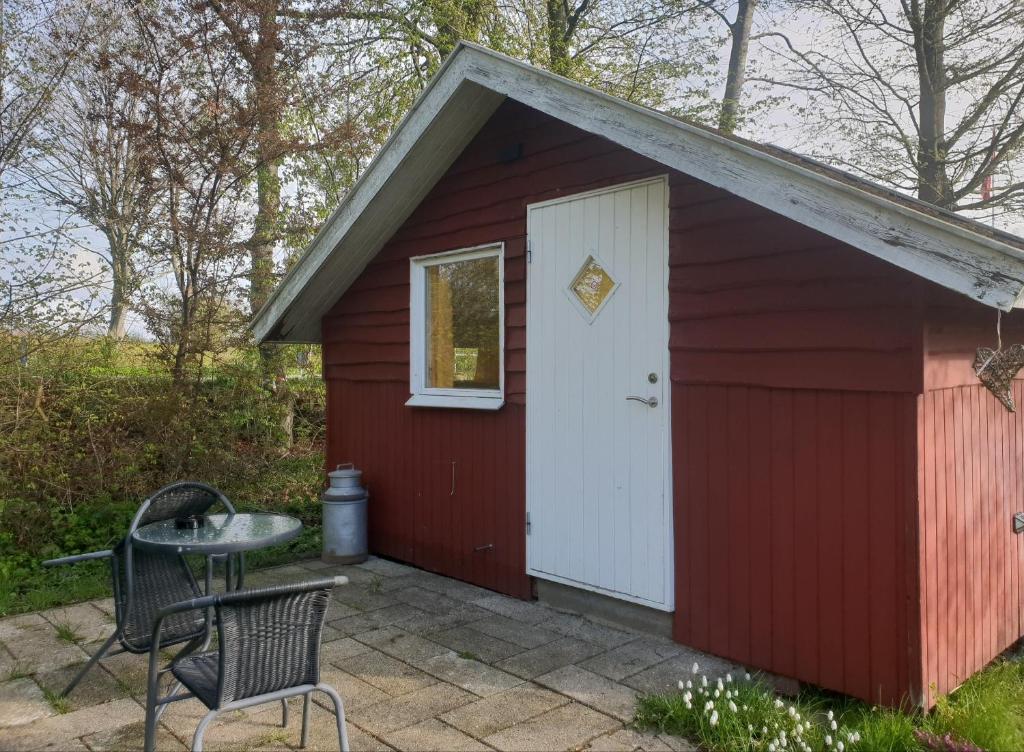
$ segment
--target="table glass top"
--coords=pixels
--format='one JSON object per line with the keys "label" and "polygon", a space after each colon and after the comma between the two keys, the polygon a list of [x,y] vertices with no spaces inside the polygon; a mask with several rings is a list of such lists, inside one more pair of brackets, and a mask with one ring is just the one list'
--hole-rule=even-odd
{"label": "table glass top", "polygon": [[301,531],[302,523],[297,519],[283,515],[267,513],[238,513],[233,515],[215,514],[205,516],[205,525],[196,529],[186,529],[178,528],[174,519],[163,520],[140,527],[133,535],[137,543],[147,548],[164,547],[185,551],[236,551],[268,546],[291,539]]}

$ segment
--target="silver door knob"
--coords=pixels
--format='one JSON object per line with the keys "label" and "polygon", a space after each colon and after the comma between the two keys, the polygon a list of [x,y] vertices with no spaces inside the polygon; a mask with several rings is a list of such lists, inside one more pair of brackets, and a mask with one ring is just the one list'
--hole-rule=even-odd
{"label": "silver door knob", "polygon": [[649,398],[644,398],[640,396],[631,395],[626,397],[627,401],[631,400],[640,402],[646,405],[651,408],[655,408],[658,404],[658,400],[654,395]]}

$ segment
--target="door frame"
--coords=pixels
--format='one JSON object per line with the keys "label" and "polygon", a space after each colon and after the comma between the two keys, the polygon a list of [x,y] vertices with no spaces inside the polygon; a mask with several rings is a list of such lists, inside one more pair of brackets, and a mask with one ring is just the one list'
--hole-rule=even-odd
{"label": "door frame", "polygon": [[[617,599],[668,612],[674,611],[676,545],[674,523],[672,396],[669,306],[670,308],[669,267],[669,175],[660,175],[634,180],[527,204],[526,325],[526,355],[527,359],[525,434],[527,445],[531,440],[529,370],[530,357],[532,264],[531,260],[532,210],[661,182],[664,186],[664,220],[663,267],[665,271],[664,314],[662,337],[664,344],[661,368],[663,376],[663,400],[660,406],[666,411],[663,435],[664,542],[665,546],[664,577],[665,586],[664,603],[659,603],[533,569],[530,564],[530,541],[524,540],[526,573],[531,576],[602,594]],[[529,515],[531,508],[531,468],[528,460],[525,464],[525,480],[527,527],[523,536],[529,536]]]}

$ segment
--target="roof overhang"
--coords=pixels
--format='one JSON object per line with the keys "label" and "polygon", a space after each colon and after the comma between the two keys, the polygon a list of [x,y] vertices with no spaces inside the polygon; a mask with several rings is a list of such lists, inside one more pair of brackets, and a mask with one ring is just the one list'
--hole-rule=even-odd
{"label": "roof overhang", "polygon": [[828,174],[781,158],[744,143],[618,99],[476,45],[460,43],[400,125],[255,318],[253,328],[257,341],[319,342],[321,319],[418,205],[506,97],[512,99],[775,212],[989,306],[1007,311],[1020,304],[1024,285],[1024,250],[901,200],[890,199]]}

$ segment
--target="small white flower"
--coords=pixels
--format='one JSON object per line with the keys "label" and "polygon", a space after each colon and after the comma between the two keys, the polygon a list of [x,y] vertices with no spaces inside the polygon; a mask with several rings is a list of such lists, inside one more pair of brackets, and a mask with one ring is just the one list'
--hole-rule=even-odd
{"label": "small white flower", "polygon": [[684,700],[685,706],[687,710],[691,710],[692,708],[692,704],[690,700]]}
{"label": "small white flower", "polygon": [[836,748],[838,752],[843,752],[844,748],[844,744],[841,740],[836,743]]}
{"label": "small white flower", "polygon": [[717,681],[716,685],[719,691],[724,690],[724,684],[721,678],[720,677]]}
{"label": "small white flower", "polygon": [[748,707],[745,703],[743,706],[742,704],[742,709],[745,711],[749,710],[748,709]]}
{"label": "small white flower", "polygon": [[730,701],[728,706],[730,710],[733,713],[737,713],[738,709],[735,703],[731,701]]}
{"label": "small white flower", "polygon": [[685,691],[687,692],[684,692],[683,697],[684,701],[688,702],[692,700],[692,695],[689,691]]}
{"label": "small white flower", "polygon": [[773,742],[768,745],[768,752],[777,752],[777,748],[776,744]]}
{"label": "small white flower", "polygon": [[832,746],[832,739],[831,735],[826,734],[825,739],[825,744],[830,747]]}
{"label": "small white flower", "polygon": [[697,675],[699,672],[699,664],[696,662],[694,662],[692,668],[692,674]]}
{"label": "small white flower", "polygon": [[752,725],[753,724],[748,724],[748,731],[749,733],[753,733],[754,729]]}
{"label": "small white flower", "polygon": [[706,676],[702,675],[701,678],[701,682],[703,687],[707,687],[708,685],[708,681]]}
{"label": "small white flower", "polygon": [[761,732],[763,735],[767,735],[768,731],[768,730],[767,726],[762,726]]}
{"label": "small white flower", "polygon": [[711,714],[710,721],[710,726],[717,726],[719,716],[717,711],[715,711]]}
{"label": "small white flower", "polygon": [[731,673],[727,673],[725,679],[726,683],[732,683],[733,679]]}
{"label": "small white flower", "polygon": [[784,704],[780,699],[776,699],[773,705],[777,708],[781,708],[785,705]]}
{"label": "small white flower", "polygon": [[692,689],[693,685],[692,686],[692,681],[688,680],[687,680],[685,684],[686,685],[686,689]]}
{"label": "small white flower", "polygon": [[790,706],[788,709],[788,714],[791,718],[795,718],[796,716],[796,711],[794,707]]}
{"label": "small white flower", "polygon": [[827,713],[827,719],[831,722],[834,718],[834,712],[830,709]]}
{"label": "small white flower", "polygon": [[722,692],[718,689],[717,688],[714,692],[714,696],[716,699],[720,697],[721,693]]}
{"label": "small white flower", "polygon": [[714,702],[709,700],[705,705],[705,712],[714,708]]}
{"label": "small white flower", "polygon": [[838,728],[837,722],[833,719],[830,724],[830,728],[835,732]]}
{"label": "small white flower", "polygon": [[684,690],[685,689],[685,685],[683,681],[681,679],[678,683],[678,687],[680,690]]}
{"label": "small white flower", "polygon": [[745,673],[745,679],[747,682],[751,681],[751,675],[748,671],[748,673]]}

